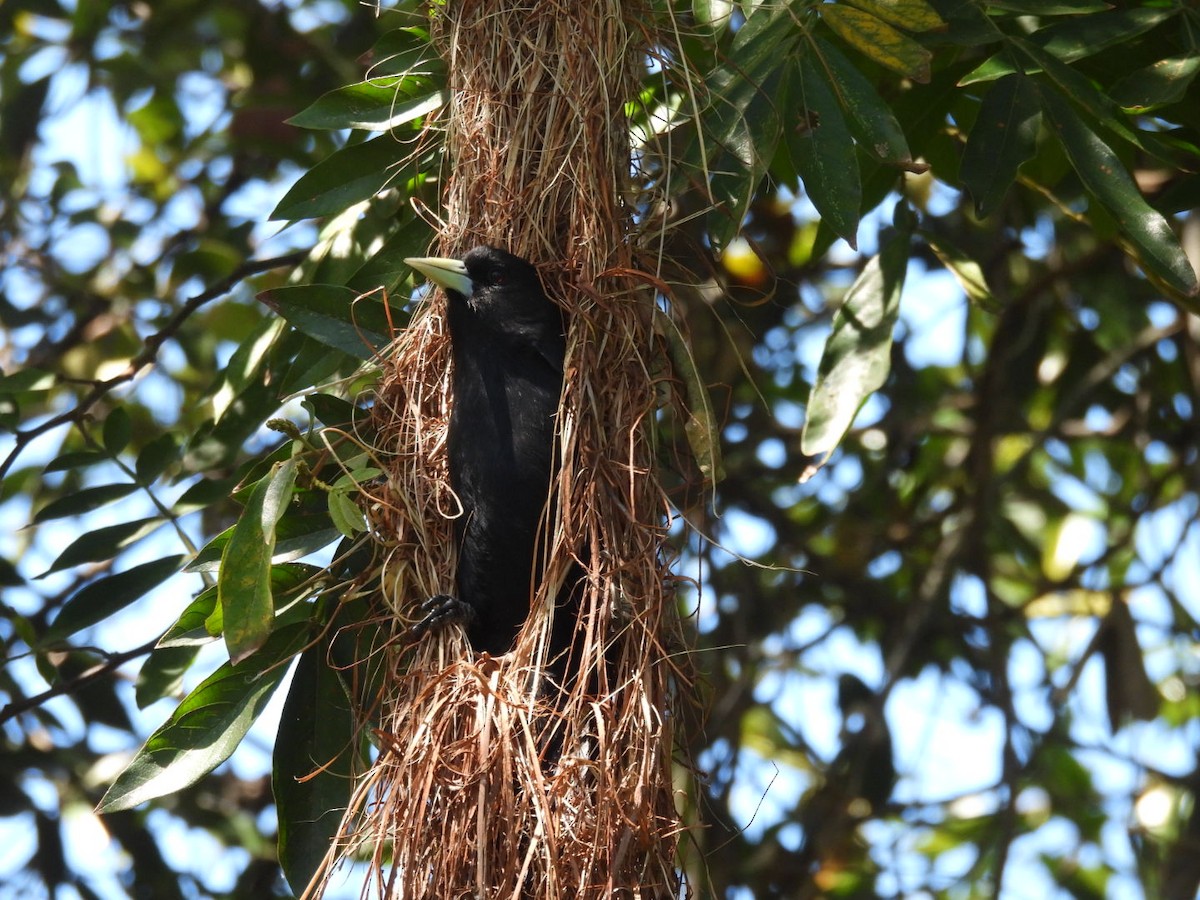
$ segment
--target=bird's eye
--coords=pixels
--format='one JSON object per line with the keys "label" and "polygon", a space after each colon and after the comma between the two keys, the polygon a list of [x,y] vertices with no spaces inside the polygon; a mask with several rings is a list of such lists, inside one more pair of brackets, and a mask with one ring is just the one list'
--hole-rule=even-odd
{"label": "bird's eye", "polygon": [[496,285],[502,285],[506,283],[507,277],[503,271],[495,270],[491,274],[491,282]]}

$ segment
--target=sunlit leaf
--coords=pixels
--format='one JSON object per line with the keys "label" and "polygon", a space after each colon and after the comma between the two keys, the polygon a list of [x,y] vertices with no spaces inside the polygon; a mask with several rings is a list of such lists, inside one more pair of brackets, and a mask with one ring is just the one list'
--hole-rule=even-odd
{"label": "sunlit leaf", "polygon": [[924,0],[845,0],[852,5],[896,27],[915,32],[926,31],[942,27],[944,22],[935,10]]}
{"label": "sunlit leaf", "polygon": [[98,509],[108,504],[125,497],[138,490],[138,485],[131,483],[119,483],[85,488],[68,494],[45,505],[34,517],[34,523],[40,523],[64,517],[78,515]]}
{"label": "sunlit leaf", "polygon": [[864,401],[883,384],[889,371],[893,331],[898,315],[908,256],[907,238],[897,236],[885,245],[879,254],[869,260],[858,278],[850,288],[837,312],[819,364],[817,379],[810,395],[801,443],[802,453],[821,458],[815,466],[820,467],[840,442]]}
{"label": "sunlit leaf", "polygon": [[1133,72],[1116,83],[1109,92],[1112,99],[1123,108],[1139,112],[1144,112],[1182,100],[1192,82],[1200,71],[1200,56],[1192,55],[1162,59],[1151,65]]}
{"label": "sunlit leaf", "polygon": [[298,330],[321,343],[335,348],[357,358],[368,359],[390,342],[389,316],[379,293],[361,295],[348,288],[335,285],[307,284],[272,289],[260,295],[260,299],[274,309]]}
{"label": "sunlit leaf", "polygon": [[861,10],[840,4],[823,4],[818,7],[822,18],[841,39],[864,55],[889,68],[922,83],[929,82],[931,53],[919,44],[875,16]]}
{"label": "sunlit leaf", "polygon": [[109,813],[132,808],[142,803],[183,789],[210,772],[234,751],[287,673],[288,666],[281,664],[297,652],[307,639],[308,629],[304,626],[294,626],[274,634],[262,650],[239,666],[226,663],[194,689],[162,726],[154,732],[105,794],[97,808],[98,812]]}
{"label": "sunlit leaf", "polygon": [[270,575],[276,537],[276,526],[290,502],[297,471],[297,461],[290,459],[275,467],[270,475],[257,483],[224,549],[218,579],[218,594],[224,622],[224,633],[231,660],[236,664],[261,647],[271,633],[274,615]]}
{"label": "sunlit leaf", "polygon": [[77,632],[100,622],[138,600],[180,570],[184,557],[176,555],[166,557],[134,566],[123,572],[99,578],[86,585],[70,597],[43,636],[42,643],[47,646],[61,641]]}
{"label": "sunlit leaf", "polygon": [[158,517],[148,517],[96,528],[81,534],[66,547],[42,576],[86,563],[106,561],[115,558],[118,553],[161,525],[163,520]]}
{"label": "sunlit leaf", "polygon": [[1061,141],[1076,172],[1087,189],[1098,198],[1113,215],[1121,228],[1137,248],[1139,262],[1184,296],[1196,296],[1200,291],[1196,274],[1168,222],[1146,202],[1129,173],[1114,152],[1095,132],[1088,128],[1056,91],[1044,89],[1040,91],[1043,107]]}
{"label": "sunlit leaf", "polygon": [[402,161],[410,151],[388,133],[369,140],[343,148],[319,163],[302,176],[284,196],[271,214],[271,219],[301,219],[336,214],[361,201],[373,197],[396,179]]}

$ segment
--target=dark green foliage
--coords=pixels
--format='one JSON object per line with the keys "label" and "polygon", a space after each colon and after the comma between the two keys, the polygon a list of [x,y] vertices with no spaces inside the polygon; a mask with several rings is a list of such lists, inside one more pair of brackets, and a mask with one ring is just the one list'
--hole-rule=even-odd
{"label": "dark green foliage", "polygon": [[[664,278],[677,286],[658,330],[682,385],[682,471],[725,474],[717,487],[679,496],[709,543],[687,545],[679,573],[705,572],[696,636],[710,714],[688,737],[707,777],[689,794],[707,861],[683,860],[699,894],[991,896],[1012,885],[1076,896],[1195,896],[1197,665],[1199,291],[1179,236],[1200,209],[1200,14],[1191,3],[941,0],[735,3],[655,0],[646,14],[664,28],[633,116],[639,184],[670,203],[636,207],[647,230],[666,217]],[[425,124],[447,103],[445,67],[429,46],[428,10],[405,0],[379,14],[359,3],[34,2],[0,5],[0,326],[0,502],[3,508],[0,814],[36,836],[36,851],[0,878],[156,896],[270,896],[311,876],[371,747],[352,711],[373,696],[373,674],[348,665],[373,645],[370,601],[346,588],[367,564],[358,487],[377,477],[365,397],[378,353],[406,323],[413,280],[402,258],[426,252],[444,163]],[[236,886],[162,851],[143,802],[249,856]],[[109,834],[131,862],[129,878],[72,871],[62,821],[102,802]],[[271,780],[224,766],[279,686],[287,684]],[[125,124],[121,141],[67,154],[63,113],[86,93]],[[933,734],[964,740],[990,728],[986,751],[946,766]],[[133,756],[121,776],[96,764],[116,734]],[[951,275],[967,299],[938,288],[928,275]],[[759,566],[744,565],[720,549],[752,549]],[[645,269],[656,272],[657,237],[644,245]]]}

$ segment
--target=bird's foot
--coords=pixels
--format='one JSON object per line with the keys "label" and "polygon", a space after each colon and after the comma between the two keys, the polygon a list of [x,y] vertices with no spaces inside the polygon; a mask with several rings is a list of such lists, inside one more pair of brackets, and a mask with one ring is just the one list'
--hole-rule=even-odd
{"label": "bird's foot", "polygon": [[443,626],[448,623],[455,622],[467,623],[474,618],[474,610],[469,604],[455,597],[444,594],[438,594],[431,597],[419,606],[421,618],[409,627],[407,634],[411,643],[416,643],[428,633]]}

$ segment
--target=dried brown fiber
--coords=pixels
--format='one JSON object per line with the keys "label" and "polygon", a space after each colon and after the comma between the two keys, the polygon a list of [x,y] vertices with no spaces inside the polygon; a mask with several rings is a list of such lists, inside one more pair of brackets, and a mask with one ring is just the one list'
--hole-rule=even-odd
{"label": "dried brown fiber", "polygon": [[[643,9],[617,0],[515,2],[458,0],[433,6],[434,42],[449,65],[451,102],[439,121],[448,147],[439,255],[456,255],[481,242],[498,245],[538,263],[548,293],[571,313],[560,424],[563,463],[548,530],[549,567],[530,618],[511,654],[476,659],[456,626],[427,637],[414,649],[396,641],[388,646],[379,760],[359,784],[339,849],[345,855],[372,854],[372,876],[362,893],[393,898],[520,897],[559,898],[680,896],[675,854],[682,827],[674,789],[673,698],[688,687],[666,539],[667,502],[656,479],[651,435],[663,366],[652,329],[653,294],[633,272],[629,137],[625,103],[635,96],[647,43]],[[391,348],[375,403],[387,484],[371,496],[371,526],[381,548],[383,589],[399,634],[429,595],[454,592],[452,521],[458,506],[447,482],[444,446],[449,404],[449,352],[440,294],[424,305]],[[544,669],[552,601],[574,559],[588,572],[580,642],[585,670],[569,697],[549,699],[535,674]],[[548,726],[564,728],[559,759],[542,759]]]}

